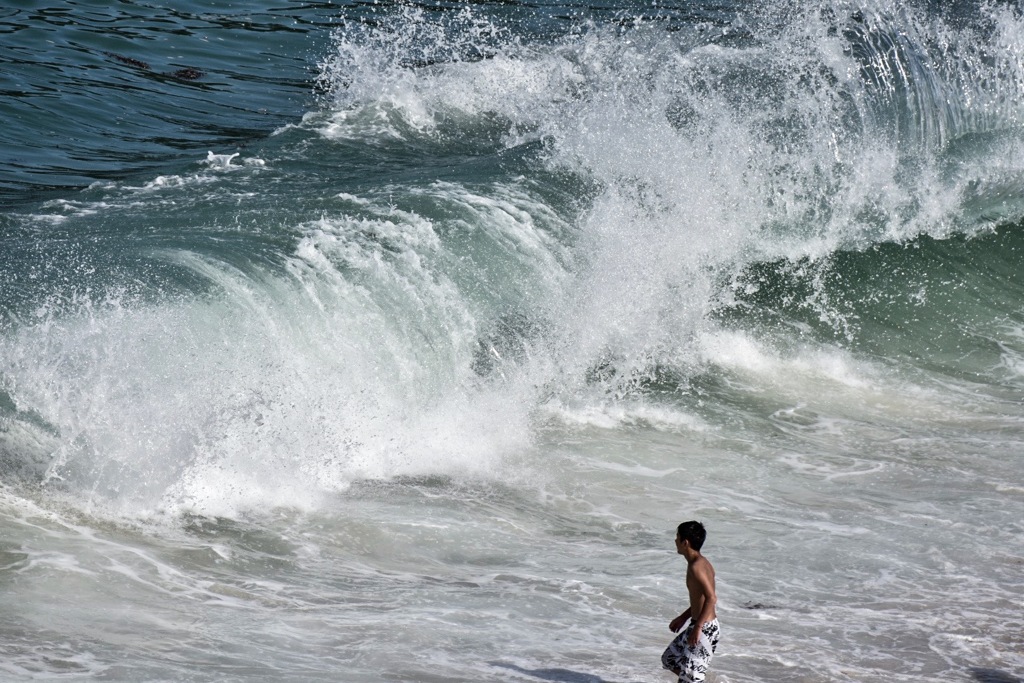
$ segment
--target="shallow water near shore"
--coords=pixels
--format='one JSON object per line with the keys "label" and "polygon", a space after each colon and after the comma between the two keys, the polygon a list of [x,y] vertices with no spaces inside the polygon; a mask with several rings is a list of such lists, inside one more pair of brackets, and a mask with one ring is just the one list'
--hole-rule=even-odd
{"label": "shallow water near shore", "polygon": [[683,609],[685,564],[671,542],[679,521],[702,519],[717,574],[722,638],[709,681],[1015,681],[1024,676],[1020,596],[1024,591],[1024,269],[1024,128],[1023,16],[1013,7],[794,2],[770,8],[746,4],[309,3],[245,8],[196,1],[175,9],[73,2],[59,12],[28,2],[0,13],[5,148],[0,173],[0,679],[648,682],[672,680],[659,666],[671,619]]}

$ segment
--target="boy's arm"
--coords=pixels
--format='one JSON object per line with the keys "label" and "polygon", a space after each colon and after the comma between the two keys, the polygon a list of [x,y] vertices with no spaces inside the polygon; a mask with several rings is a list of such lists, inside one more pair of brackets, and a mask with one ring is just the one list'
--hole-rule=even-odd
{"label": "boy's arm", "polygon": [[688,644],[695,647],[704,624],[712,619],[717,601],[714,578],[709,564],[702,563],[695,566],[693,574],[703,598],[700,613],[693,618],[693,626],[688,639]]}
{"label": "boy's arm", "polygon": [[676,633],[681,629],[686,620],[690,618],[691,613],[691,609],[689,606],[684,612],[671,621],[669,627],[671,632]]}

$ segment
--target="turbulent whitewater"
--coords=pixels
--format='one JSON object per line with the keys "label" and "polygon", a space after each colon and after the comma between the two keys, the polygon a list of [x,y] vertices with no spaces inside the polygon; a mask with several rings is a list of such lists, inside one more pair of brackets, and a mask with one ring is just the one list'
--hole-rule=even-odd
{"label": "turbulent whitewater", "polygon": [[872,2],[706,3],[261,3],[245,10],[194,0],[176,8],[25,2],[0,14],[0,463],[0,676],[12,680],[670,681],[658,662],[684,600],[684,561],[673,553],[675,524],[696,517],[710,530],[705,552],[718,569],[722,638],[709,681],[1015,681],[1024,675],[1024,544],[1024,14],[1013,5]]}

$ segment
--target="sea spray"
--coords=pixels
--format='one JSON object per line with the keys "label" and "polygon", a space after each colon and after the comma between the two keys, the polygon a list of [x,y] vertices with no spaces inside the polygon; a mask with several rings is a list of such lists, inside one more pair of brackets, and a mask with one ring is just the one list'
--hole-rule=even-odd
{"label": "sea spray", "polygon": [[[69,246],[48,256],[44,289],[27,289],[25,309],[44,312],[37,322],[21,313],[5,338],[4,384],[18,427],[61,442],[39,480],[130,510],[194,509],[286,503],[315,508],[319,492],[343,491],[353,480],[435,472],[485,472],[532,442],[532,420],[552,407],[646,412],[649,404],[682,410],[681,423],[701,423],[700,387],[720,369],[722,332],[734,330],[770,355],[792,346],[787,330],[798,329],[800,344],[856,341],[866,312],[843,294],[837,255],[959,231],[972,234],[1017,211],[1005,150],[987,140],[1016,119],[1019,65],[1011,42],[1022,21],[1010,10],[991,11],[965,34],[940,17],[882,4],[866,9],[827,5],[791,6],[726,24],[708,21],[671,32],[656,18],[612,26],[580,21],[552,40],[519,35],[513,21],[470,11],[433,14],[409,8],[339,31],[322,71],[327,97],[301,124],[282,129],[252,154],[204,152],[192,168],[145,183],[96,185],[76,200],[15,219],[27,227],[58,215]],[[134,226],[150,212],[168,225],[136,231],[126,246],[105,225]],[[797,278],[765,300],[762,268]],[[313,182],[294,167],[296,158],[326,170]],[[1005,75],[987,99],[967,89]],[[302,191],[303,206],[280,210],[294,191]],[[410,175],[407,169],[426,153],[434,160]],[[998,195],[989,169],[1002,165]],[[116,293],[133,279],[134,296]],[[59,292],[66,305],[46,305]]]}
{"label": "sea spray", "polygon": [[[323,130],[328,137],[343,135],[339,123],[381,106],[427,139],[451,140],[453,127],[478,118],[501,131],[505,146],[542,143],[546,165],[573,173],[599,189],[582,220],[576,251],[577,277],[561,302],[548,305],[555,347],[563,349],[556,366],[578,365],[571,375],[582,378],[589,367],[622,364],[620,375],[629,379],[657,364],[684,366],[696,358],[685,341],[708,327],[709,313],[730,293],[723,286],[750,264],[772,259],[826,259],[838,250],[863,249],[882,241],[902,242],[921,234],[943,236],[988,225],[992,214],[967,209],[964,199],[976,195],[993,159],[961,165],[954,174],[946,150],[965,135],[976,136],[1014,121],[1018,107],[1013,81],[1021,66],[1004,37],[1019,28],[1019,16],[995,10],[971,32],[915,10],[878,5],[866,10],[839,5],[795,6],[750,17],[742,30],[708,24],[672,34],[657,22],[641,22],[630,29],[599,27],[570,32],[550,50],[503,39],[496,28],[482,41],[479,22],[407,16],[421,32],[418,48],[433,55],[427,61],[403,58],[391,24],[339,38],[340,51],[326,71],[339,84],[335,116]],[[976,84],[997,71],[1010,77],[999,92],[979,97]],[[851,324],[817,292],[817,308],[840,330]],[[369,68],[377,75],[363,81],[387,87],[370,93],[351,85],[349,75]],[[997,37],[982,44],[994,52],[982,61],[976,45],[985,30]],[[997,199],[1003,210],[1015,211],[1004,190]],[[488,58],[462,58],[468,44]]]}
{"label": "sea spray", "polygon": [[[102,268],[57,307],[37,299],[38,323],[21,313],[7,335],[4,377],[18,433],[40,429],[60,443],[39,479],[143,510],[274,500],[315,508],[316,493],[345,489],[354,479],[436,472],[485,472],[532,442],[532,420],[573,405],[583,412],[680,410],[679,423],[703,423],[699,395],[723,366],[722,341],[735,333],[764,353],[837,342],[857,351],[869,316],[843,289],[845,254],[986,228],[993,210],[1016,215],[1006,170],[993,197],[987,168],[1010,161],[985,137],[1016,118],[1014,36],[1021,18],[1009,10],[990,10],[965,34],[947,18],[881,4],[868,8],[801,4],[750,14],[737,23],[699,23],[674,32],[653,18],[613,27],[582,23],[547,41],[517,35],[513,21],[470,11],[432,13],[410,7],[339,31],[322,71],[328,97],[301,124],[280,130],[254,155],[206,153],[206,166],[140,184],[94,185],[73,207],[52,205],[71,246],[47,260],[51,293],[67,272],[92,268],[114,244],[91,215],[129,225],[145,202],[194,235],[187,247],[159,237],[179,228],[162,227],[120,249],[116,268]],[[340,185],[326,177],[307,190],[308,208],[282,214],[280,200],[300,178],[289,168],[293,157],[338,171]],[[997,72],[1008,77],[989,99],[972,98],[971,84]],[[160,273],[131,298],[116,294],[137,273]],[[411,162],[429,151],[438,172],[403,175]],[[182,209],[202,205],[204,224],[187,224]],[[453,443],[444,431],[455,423],[462,437]],[[964,138],[981,138],[966,155]]]}

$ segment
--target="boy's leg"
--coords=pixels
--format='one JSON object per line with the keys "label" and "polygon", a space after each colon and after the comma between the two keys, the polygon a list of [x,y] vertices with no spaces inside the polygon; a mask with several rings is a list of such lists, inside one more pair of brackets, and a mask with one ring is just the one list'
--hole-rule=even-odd
{"label": "boy's leg", "polygon": [[689,628],[684,628],[673,640],[666,649],[662,656],[662,663],[664,668],[679,676],[685,659],[686,639],[689,632]]}

